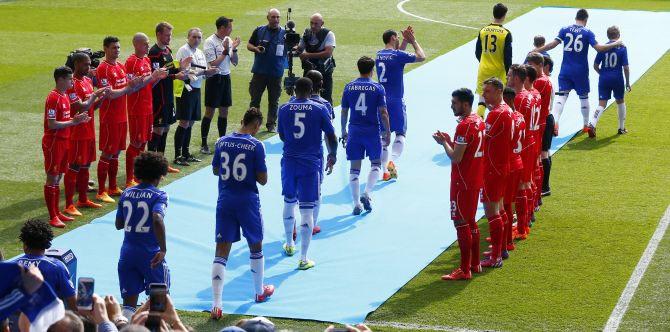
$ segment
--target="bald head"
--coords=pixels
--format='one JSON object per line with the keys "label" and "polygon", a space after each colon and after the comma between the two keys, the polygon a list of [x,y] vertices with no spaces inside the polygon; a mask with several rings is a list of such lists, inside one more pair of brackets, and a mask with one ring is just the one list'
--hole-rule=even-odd
{"label": "bald head", "polygon": [[267,18],[269,27],[274,29],[278,27],[280,22],[280,12],[277,8],[273,8],[268,11]]}
{"label": "bald head", "polygon": [[316,13],[311,16],[310,21],[310,27],[313,33],[317,33],[322,27],[324,23],[323,18],[323,17],[320,13]]}
{"label": "bald head", "polygon": [[144,56],[148,53],[149,47],[149,39],[147,35],[141,32],[139,32],[134,35],[132,42],[133,40],[134,51],[135,49],[135,54],[140,57]]}

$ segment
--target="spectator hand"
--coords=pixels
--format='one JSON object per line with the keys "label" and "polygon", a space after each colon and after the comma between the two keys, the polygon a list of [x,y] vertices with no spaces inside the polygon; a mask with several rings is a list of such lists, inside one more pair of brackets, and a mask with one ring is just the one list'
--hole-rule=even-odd
{"label": "spectator hand", "polygon": [[104,301],[107,312],[109,319],[115,322],[121,317],[122,317],[121,309],[119,304],[115,298],[114,296],[108,295],[104,297]]}
{"label": "spectator hand", "polygon": [[110,321],[108,316],[107,311],[104,300],[95,293],[93,296],[93,309],[90,311],[82,312],[87,316],[97,325],[98,325],[104,322]]}
{"label": "spectator hand", "polygon": [[31,266],[28,268],[19,265],[21,272],[21,276],[23,288],[26,293],[31,294],[37,291],[41,286],[44,281],[43,276],[40,271],[36,266]]}

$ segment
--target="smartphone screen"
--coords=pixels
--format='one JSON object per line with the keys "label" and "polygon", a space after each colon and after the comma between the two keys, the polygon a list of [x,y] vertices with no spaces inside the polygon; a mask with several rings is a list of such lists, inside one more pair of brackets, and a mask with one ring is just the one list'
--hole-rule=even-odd
{"label": "smartphone screen", "polygon": [[164,312],[166,307],[167,284],[158,283],[153,283],[149,285],[150,289],[150,312]]}
{"label": "smartphone screen", "polygon": [[94,279],[89,277],[82,277],[78,279],[77,292],[77,308],[80,310],[92,310],[93,303],[94,285]]}

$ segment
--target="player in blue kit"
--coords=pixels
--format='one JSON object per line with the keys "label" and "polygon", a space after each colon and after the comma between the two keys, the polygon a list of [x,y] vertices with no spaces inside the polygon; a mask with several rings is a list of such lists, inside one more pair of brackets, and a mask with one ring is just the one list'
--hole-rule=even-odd
{"label": "player in blue kit", "polygon": [[248,244],[250,251],[250,269],[252,273],[256,302],[265,302],[274,292],[274,285],[264,285],[264,258],[262,249],[263,231],[263,221],[261,211],[259,193],[256,182],[264,186],[267,182],[268,177],[265,156],[264,144],[252,136],[258,132],[263,121],[262,113],[257,108],[250,108],[245,114],[241,123],[241,128],[237,132],[222,137],[217,141],[214,156],[212,161],[213,173],[219,177],[218,184],[219,190],[216,213],[216,249],[212,272],[213,305],[210,316],[215,319],[221,318],[222,296],[225,269],[232,244],[240,240],[240,228]]}
{"label": "player in blue kit", "polygon": [[277,131],[280,138],[284,143],[281,165],[282,181],[282,193],[285,202],[283,215],[286,240],[283,248],[286,255],[291,257],[295,252],[295,246],[293,238],[293,231],[295,223],[294,209],[298,203],[301,216],[300,232],[301,242],[301,254],[298,269],[305,270],[314,266],[314,262],[306,258],[313,231],[313,217],[315,202],[319,199],[322,158],[322,132],[325,133],[328,152],[325,170],[330,174],[336,161],[337,140],[328,110],[324,105],[309,99],[312,89],[312,80],[304,77],[297,80],[295,90],[296,98],[281,106],[278,113],[278,126]]}
{"label": "player in blue kit", "polygon": [[594,48],[597,52],[605,52],[622,44],[621,40],[617,40],[605,45],[598,43],[593,32],[586,27],[588,19],[588,12],[584,9],[579,9],[576,15],[575,24],[569,26],[563,27],[553,41],[541,47],[535,49],[534,52],[544,52],[550,50],[563,43],[563,59],[558,79],[559,87],[555,100],[554,114],[555,124],[554,135],[558,135],[558,123],[569,94],[571,90],[575,90],[580,99],[584,126],[583,131],[586,132],[589,120],[590,108],[588,96],[590,91],[589,78],[588,51],[589,45]]}
{"label": "player in blue kit", "polygon": [[[351,162],[350,175],[350,185],[354,206],[353,215],[360,215],[364,208],[367,212],[372,210],[370,194],[379,177],[381,166],[381,159],[382,145],[385,147],[389,145],[390,137],[390,129],[389,117],[386,107],[385,92],[384,87],[371,79],[375,65],[375,60],[363,55],[357,62],[360,77],[347,84],[344,88],[341,105],[341,120],[342,134],[341,138],[346,149],[347,159]],[[371,167],[364,193],[360,195],[359,178],[362,160],[367,155],[370,160]],[[383,125],[383,143],[380,129],[380,118]],[[348,121],[350,108],[352,111],[350,120]],[[347,122],[349,122],[349,129],[347,133]]]}
{"label": "player in blue kit", "polygon": [[139,185],[124,190],[120,198],[117,210],[115,224],[117,230],[124,230],[124,240],[121,247],[118,268],[119,284],[123,301],[123,315],[130,319],[135,311],[139,294],[144,291],[148,293],[150,283],[163,283],[170,287],[170,273],[165,259],[166,251],[166,235],[164,219],[169,198],[165,192],[157,188],[163,176],[167,174],[168,163],[163,155],[153,152],[144,152],[135,158],[134,167],[135,178],[139,180]]}
{"label": "player in blue kit", "polygon": [[[589,125],[589,137],[596,138],[596,126],[605,109],[606,104],[613,94],[618,108],[618,115],[619,123],[618,134],[620,135],[628,133],[625,127],[626,105],[624,101],[624,90],[631,91],[630,81],[629,77],[630,75],[627,51],[626,46],[620,46],[603,53],[598,53],[595,59],[594,68],[599,74],[599,82],[598,86],[599,94],[599,104]],[[607,34],[610,44],[620,38],[620,32],[617,26],[608,27]]]}
{"label": "player in blue kit", "polygon": [[[387,181],[393,178],[397,178],[397,170],[395,164],[403,151],[407,128],[407,120],[404,99],[404,83],[403,76],[405,64],[425,61],[425,53],[415,38],[413,29],[410,25],[406,30],[401,31],[403,38],[402,44],[399,40],[397,32],[390,30],[385,31],[382,36],[385,48],[377,52],[376,59],[376,68],[378,80],[386,91],[386,100],[390,121],[390,130],[395,133],[395,139],[393,143],[390,160],[387,146],[383,147],[381,157],[383,180]],[[416,54],[405,52],[407,44],[412,44]]]}

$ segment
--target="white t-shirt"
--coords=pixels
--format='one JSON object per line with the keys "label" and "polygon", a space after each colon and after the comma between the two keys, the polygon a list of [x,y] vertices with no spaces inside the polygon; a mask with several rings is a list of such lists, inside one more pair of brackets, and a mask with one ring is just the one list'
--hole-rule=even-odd
{"label": "white t-shirt", "polygon": [[[200,66],[204,67],[208,67],[206,59],[204,53],[199,49],[192,49],[188,43],[180,47],[175,56],[176,60],[181,60],[190,56],[192,59],[191,63]],[[194,88],[201,88],[204,76],[196,76],[196,79],[190,81],[190,86]],[[197,71],[201,71],[203,69],[197,68],[193,68]]]}
{"label": "white t-shirt", "polygon": [[[333,31],[329,31],[325,38],[323,42],[319,47],[318,50],[319,52],[324,50],[326,46],[331,46],[334,48],[336,45],[336,40]],[[311,35],[309,41],[308,41],[310,45],[317,45],[319,41],[316,35],[317,34],[311,33]],[[301,38],[299,43],[299,47],[303,49],[305,48],[303,38]]]}
{"label": "white t-shirt", "polygon": [[[228,37],[223,39],[219,38],[216,34],[213,34],[205,40],[204,45],[204,52],[207,63],[209,63],[213,61],[223,53],[224,51],[223,43],[224,39],[228,39],[230,47],[229,51],[232,52],[232,40]],[[230,63],[231,65],[230,54],[225,56],[224,60],[218,66],[219,70],[219,74],[224,75],[230,75]]]}

